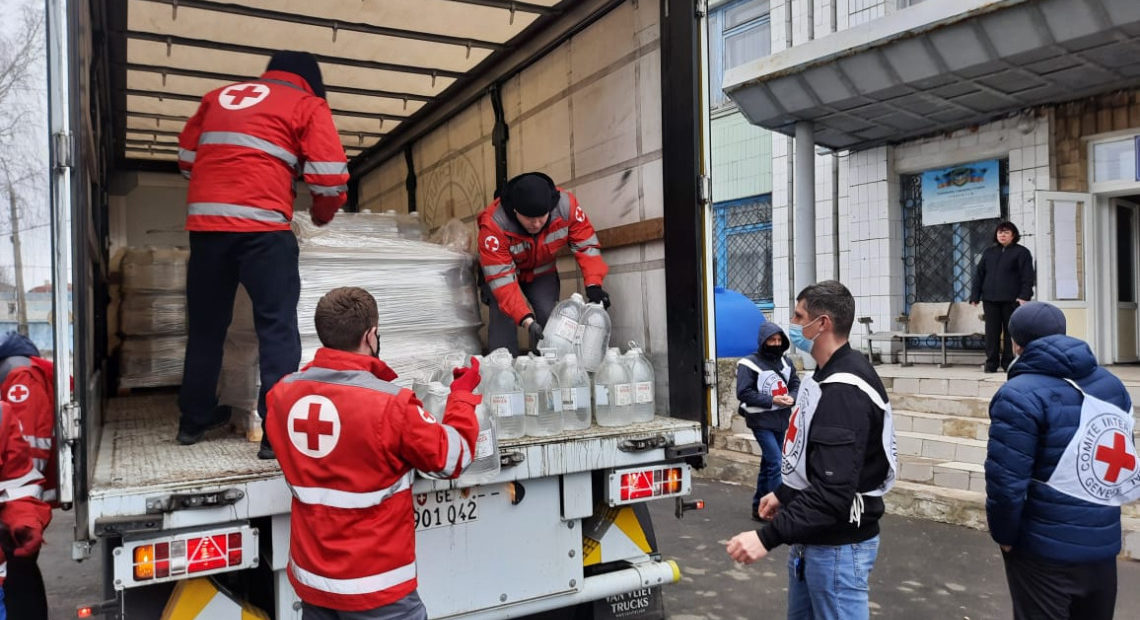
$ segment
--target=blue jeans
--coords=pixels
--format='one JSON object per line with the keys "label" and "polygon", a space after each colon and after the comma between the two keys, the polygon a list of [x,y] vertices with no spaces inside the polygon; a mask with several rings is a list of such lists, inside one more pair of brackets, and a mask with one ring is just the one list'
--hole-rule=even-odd
{"label": "blue jeans", "polygon": [[[794,545],[789,556],[788,620],[867,620],[869,616],[869,577],[877,557],[880,537],[876,536],[860,543],[838,546]],[[802,573],[796,566],[802,562]]]}
{"label": "blue jeans", "polygon": [[781,464],[782,456],[781,443],[782,437],[777,431],[761,429],[752,429],[755,438],[759,444],[762,452],[762,459],[757,478],[755,494],[752,501],[752,506],[754,513],[759,505],[761,497],[776,490],[782,482],[781,471]]}

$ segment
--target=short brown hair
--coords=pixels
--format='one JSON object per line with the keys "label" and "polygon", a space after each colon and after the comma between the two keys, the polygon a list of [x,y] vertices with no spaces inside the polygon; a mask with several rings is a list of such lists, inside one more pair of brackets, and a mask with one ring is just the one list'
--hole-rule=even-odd
{"label": "short brown hair", "polygon": [[797,297],[797,301],[803,301],[809,316],[813,320],[822,315],[829,316],[833,324],[836,335],[843,338],[848,338],[854,321],[855,302],[851,293],[843,284],[835,280],[829,280],[810,285],[801,291]]}
{"label": "short brown hair", "polygon": [[355,350],[364,334],[378,324],[378,308],[374,297],[364,289],[356,287],[342,287],[331,290],[320,299],[317,305],[314,318],[317,334],[322,344],[329,348],[348,351]]}

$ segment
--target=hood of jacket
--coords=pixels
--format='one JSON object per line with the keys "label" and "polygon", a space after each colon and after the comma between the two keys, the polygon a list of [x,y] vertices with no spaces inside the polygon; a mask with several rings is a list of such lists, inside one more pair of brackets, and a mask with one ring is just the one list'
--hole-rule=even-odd
{"label": "hood of jacket", "polygon": [[1063,334],[1059,334],[1034,339],[1023,349],[1022,353],[1009,368],[1008,374],[1010,378],[1023,374],[1036,374],[1077,380],[1089,376],[1098,366],[1096,358],[1086,342]]}
{"label": "hood of jacket", "polygon": [[757,354],[763,356],[765,341],[772,336],[778,334],[782,337],[782,343],[780,353],[781,355],[787,351],[790,347],[790,343],[788,337],[779,325],[772,321],[765,321],[759,328],[757,340]]}

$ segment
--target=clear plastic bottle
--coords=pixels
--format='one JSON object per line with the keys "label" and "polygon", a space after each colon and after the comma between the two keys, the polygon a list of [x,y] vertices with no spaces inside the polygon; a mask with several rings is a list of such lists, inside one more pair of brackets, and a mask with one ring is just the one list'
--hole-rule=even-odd
{"label": "clear plastic bottle", "polygon": [[595,376],[594,385],[596,412],[596,421],[600,426],[615,427],[625,426],[632,423],[632,387],[630,383],[628,371],[623,363],[617,348],[610,348],[606,352],[600,368]]}
{"label": "clear plastic bottle", "polygon": [[500,462],[496,419],[489,411],[485,404],[481,403],[475,407],[476,416],[479,423],[479,433],[477,437],[473,459],[471,464],[460,477],[461,484],[481,484],[489,482],[497,477],[500,472]]}
{"label": "clear plastic bottle", "polygon": [[571,352],[577,352],[577,347],[582,328],[581,323],[581,317],[585,307],[585,301],[579,293],[573,293],[568,299],[560,301],[553,310],[544,327],[543,348],[550,347],[555,348],[559,357]]}
{"label": "clear plastic bottle", "polygon": [[454,379],[453,374],[453,369],[467,366],[469,358],[463,351],[451,351],[444,355],[441,360],[439,367],[439,381],[445,386],[449,387]]}
{"label": "clear plastic bottle", "polygon": [[583,430],[589,428],[591,424],[591,383],[588,375],[578,362],[577,355],[569,352],[554,369],[561,389],[561,399],[565,430]]}
{"label": "clear plastic bottle", "polygon": [[497,420],[498,436],[500,440],[522,437],[525,433],[524,410],[524,394],[519,376],[512,365],[512,358],[504,348],[496,351],[489,356],[487,362],[490,367],[483,379],[482,389],[485,403]]}
{"label": "clear plastic bottle", "polygon": [[632,419],[634,423],[651,422],[655,417],[655,394],[654,371],[652,365],[636,342],[630,341],[628,351],[622,356],[630,376],[633,392]]}
{"label": "clear plastic bottle", "polygon": [[433,381],[428,386],[427,393],[422,400],[424,410],[431,414],[438,421],[442,421],[447,402],[450,392],[443,384],[437,381]]}
{"label": "clear plastic bottle", "polygon": [[526,355],[520,355],[519,357],[515,358],[513,363],[515,371],[519,373],[520,377],[524,377],[533,358]]}
{"label": "clear plastic bottle", "polygon": [[611,334],[611,319],[602,304],[585,304],[581,320],[582,329],[577,352],[580,365],[590,372],[596,372],[602,364],[608,348]]}
{"label": "clear plastic bottle", "polygon": [[558,381],[547,359],[543,357],[531,359],[523,378],[523,384],[525,395],[525,431],[527,435],[536,437],[556,435],[562,432],[564,428],[561,394]]}

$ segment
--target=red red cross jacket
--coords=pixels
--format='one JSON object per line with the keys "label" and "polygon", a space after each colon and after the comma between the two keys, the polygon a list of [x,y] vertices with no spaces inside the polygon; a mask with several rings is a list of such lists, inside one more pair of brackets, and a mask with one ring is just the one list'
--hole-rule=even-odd
{"label": "red red cross jacket", "polygon": [[[19,422],[7,403],[0,402],[0,523],[9,531],[17,555],[29,555],[37,551],[42,543],[42,535],[51,518],[51,508],[40,499],[42,490],[39,484],[43,477],[33,466],[28,446],[21,435]],[[7,558],[4,551],[0,549],[0,586],[7,575]]]}
{"label": "red red cross jacket", "polygon": [[348,174],[346,159],[329,107],[298,75],[281,71],[267,71],[257,80],[229,85],[207,93],[179,136],[179,166],[189,180],[187,231],[254,232],[288,230],[293,216],[294,178],[302,175],[313,196],[312,215],[320,223],[328,222],[346,201]]}
{"label": "red red cross jacket", "polygon": [[43,499],[54,507],[59,505],[56,486],[58,462],[54,444],[54,423],[55,419],[54,404],[53,365],[50,361],[37,357],[30,357],[27,365],[13,368],[0,385],[0,399],[8,403],[10,410],[21,427],[23,438],[30,448],[30,455],[36,470],[43,474]]}
{"label": "red red cross jacket", "polygon": [[405,597],[417,587],[412,488],[415,470],[443,479],[456,477],[470,464],[479,426],[473,410],[480,397],[461,391],[450,394],[443,421],[434,420],[410,390],[388,383],[397,376],[385,363],[368,356],[321,348],[310,365],[280,381],[267,395],[266,431],[293,494],[290,553],[288,575],[299,597],[306,603],[343,611],[359,611],[383,606]]}
{"label": "red red cross jacket", "polygon": [[484,278],[495,297],[500,309],[518,324],[532,312],[517,282],[532,282],[536,277],[556,270],[555,254],[568,243],[582,272],[585,286],[601,285],[608,272],[608,267],[601,256],[599,243],[593,227],[573,194],[560,188],[560,201],[551,214],[547,225],[538,235],[530,235],[501,205],[498,198],[478,216],[478,231],[479,254]]}

